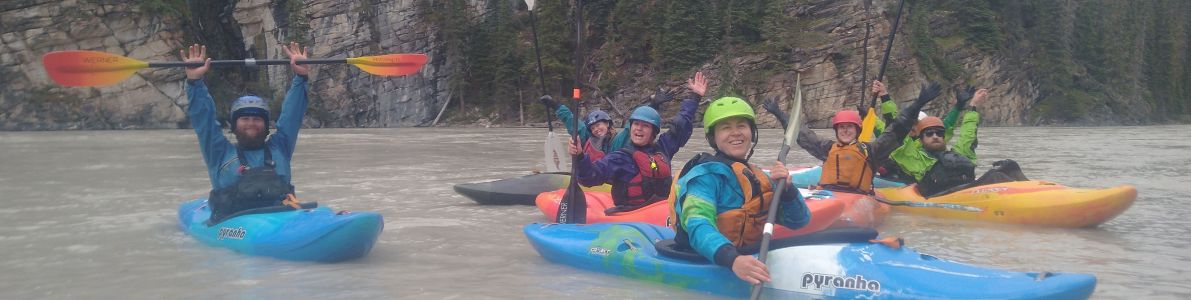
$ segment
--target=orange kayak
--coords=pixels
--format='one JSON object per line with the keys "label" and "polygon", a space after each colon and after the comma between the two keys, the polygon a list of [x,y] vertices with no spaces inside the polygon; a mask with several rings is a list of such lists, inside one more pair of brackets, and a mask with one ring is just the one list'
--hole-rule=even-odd
{"label": "orange kayak", "polygon": [[982,209],[982,213],[940,208],[897,206],[895,210],[939,217],[980,220],[1015,224],[1036,225],[1060,227],[1093,227],[1105,222],[1124,212],[1132,205],[1137,196],[1137,190],[1132,186],[1126,185],[1103,189],[1089,189],[1073,188],[1046,181],[1020,181],[978,186],[925,200],[912,186],[877,189],[877,195],[892,201],[903,201],[948,203],[969,206]]}
{"label": "orange kayak", "polygon": [[825,191],[811,190],[811,195],[806,198],[808,203],[815,200],[824,201],[839,202],[844,206],[839,218],[831,226],[832,228],[851,227],[855,227],[874,228],[880,225],[888,216],[892,212],[889,205],[878,202],[869,195],[832,191],[829,194]]}
{"label": "orange kayak", "polygon": [[[584,195],[587,201],[587,214],[586,219],[588,223],[633,222],[642,222],[662,226],[668,226],[667,222],[672,208],[670,200],[660,201],[632,211],[614,213],[610,215],[605,213],[606,210],[615,206],[610,193],[602,192],[586,191]],[[819,231],[827,228],[833,224],[845,207],[844,203],[840,201],[825,201],[821,199],[812,199],[808,198],[806,202],[812,216],[811,221],[801,228],[794,230],[779,225],[775,227],[774,238],[788,237]],[[558,208],[566,189],[561,189],[554,191],[540,193],[536,199],[536,205],[548,219],[553,220],[557,214]]]}

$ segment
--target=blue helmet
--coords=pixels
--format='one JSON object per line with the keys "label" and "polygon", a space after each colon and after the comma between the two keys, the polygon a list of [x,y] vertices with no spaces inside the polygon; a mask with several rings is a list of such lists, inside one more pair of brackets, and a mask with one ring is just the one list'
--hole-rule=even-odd
{"label": "blue helmet", "polygon": [[597,122],[606,121],[612,124],[612,120],[609,114],[601,110],[596,109],[590,112],[587,116],[585,120],[585,124],[589,126]]}
{"label": "blue helmet", "polygon": [[658,112],[654,108],[647,106],[641,106],[633,111],[629,119],[642,121],[652,124],[656,130],[661,129],[661,118]]}
{"label": "blue helmet", "polygon": [[263,99],[254,95],[246,95],[240,97],[234,101],[231,108],[230,121],[230,126],[232,130],[235,130],[236,121],[241,117],[246,116],[255,116],[263,118],[265,122],[265,128],[268,128],[269,120],[269,112],[267,102]]}

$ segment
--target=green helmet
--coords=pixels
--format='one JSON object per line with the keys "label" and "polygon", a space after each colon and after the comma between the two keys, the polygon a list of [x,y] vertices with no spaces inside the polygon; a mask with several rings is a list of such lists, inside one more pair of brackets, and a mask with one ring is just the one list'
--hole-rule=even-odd
{"label": "green helmet", "polygon": [[[703,120],[707,142],[712,149],[719,151],[714,140],[714,133],[713,129],[715,124],[732,117],[742,117],[748,119],[752,135],[752,147],[755,147],[758,141],[757,128],[755,122],[755,113],[750,104],[742,99],[734,97],[723,97],[712,102],[705,111]],[[748,160],[754,152],[751,148],[745,159]]]}
{"label": "green helmet", "polygon": [[714,101],[709,105],[704,114],[703,121],[705,131],[710,132],[713,126],[717,123],[725,119],[732,117],[743,117],[751,121],[755,122],[755,112],[749,103],[742,99],[734,97],[723,97]]}

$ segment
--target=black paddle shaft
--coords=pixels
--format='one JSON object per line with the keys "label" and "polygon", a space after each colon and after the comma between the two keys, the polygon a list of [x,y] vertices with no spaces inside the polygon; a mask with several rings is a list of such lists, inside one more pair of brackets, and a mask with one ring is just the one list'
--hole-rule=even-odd
{"label": "black paddle shaft", "polygon": [[[564,194],[564,198],[560,202],[557,218],[558,223],[582,224],[586,223],[586,199],[578,184],[578,179],[574,174],[580,162],[583,158],[583,154],[572,156],[572,177],[567,190]],[[572,118],[573,128],[579,128],[579,118],[581,95],[581,77],[583,65],[582,20],[582,0],[576,0],[576,34],[575,67],[576,74],[574,79],[575,85],[574,98],[575,106],[574,111],[576,117]],[[574,143],[578,144],[582,142],[575,131],[571,131],[571,137]]]}
{"label": "black paddle shaft", "polygon": [[[766,227],[768,230],[764,231],[760,247],[758,260],[764,263],[767,259],[770,241],[772,240],[772,225],[776,219],[776,215],[781,197],[785,188],[785,184],[790,179],[788,178],[778,181],[775,185],[773,195],[768,209]],[[781,146],[778,156],[778,160],[784,164],[790,148],[790,144],[786,143]],[[752,287],[750,299],[759,299],[763,282]]]}
{"label": "black paddle shaft", "polygon": [[[543,96],[547,95],[544,79],[544,74],[538,42],[537,27],[536,17],[531,7],[529,11],[533,39],[533,43],[537,64],[539,79],[539,85],[541,93]],[[548,131],[553,131],[552,120],[552,115],[554,112],[547,111],[547,120]],[[550,110],[548,106],[546,110]]]}
{"label": "black paddle shaft", "polygon": [[[900,21],[904,6],[905,0],[901,0],[899,4],[898,12],[896,16],[884,54],[883,61],[876,80],[882,80],[883,76],[885,73],[890,56],[890,53],[894,42],[894,38],[896,34]],[[874,95],[872,102],[875,107],[876,100],[878,96]]]}
{"label": "black paddle shaft", "polygon": [[[214,60],[210,61],[211,67],[231,67],[254,66],[281,65],[288,65],[291,61],[287,59],[269,59],[263,60],[246,59],[242,60]],[[200,67],[204,65],[204,62],[150,62],[149,67],[161,68],[162,67]],[[347,63],[347,58],[331,58],[329,59],[312,59],[298,60],[296,63],[300,65],[313,64],[342,64]]]}

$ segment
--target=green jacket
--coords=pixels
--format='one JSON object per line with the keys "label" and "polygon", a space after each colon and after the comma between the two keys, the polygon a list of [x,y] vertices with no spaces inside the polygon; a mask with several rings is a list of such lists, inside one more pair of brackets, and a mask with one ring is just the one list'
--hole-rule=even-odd
{"label": "green jacket", "polygon": [[[890,157],[904,173],[912,176],[916,181],[921,180],[925,174],[937,161],[935,157],[927,153],[918,139],[907,137],[906,143],[900,148],[894,150]],[[978,160],[975,151],[977,140],[977,128],[980,121],[980,116],[978,112],[973,110],[964,114],[960,128],[960,135],[955,145],[951,150],[956,153],[968,158],[975,164]],[[955,117],[959,112],[953,108],[944,121],[945,127],[945,142],[950,140],[953,134],[951,129],[955,127]]]}

